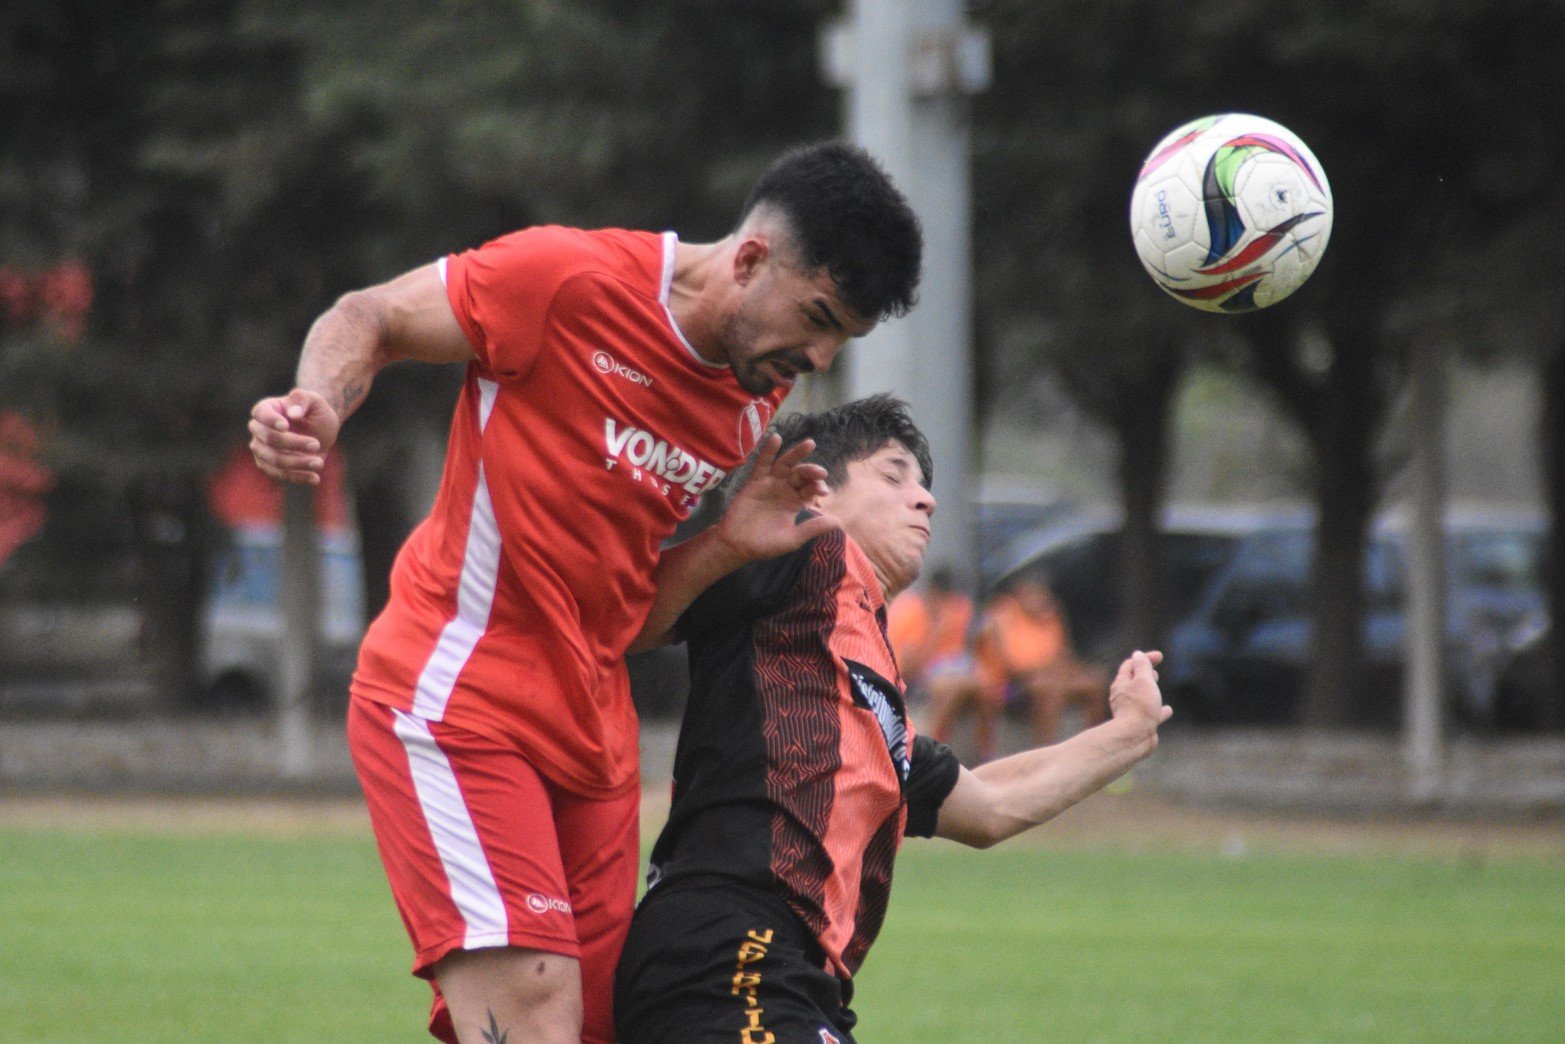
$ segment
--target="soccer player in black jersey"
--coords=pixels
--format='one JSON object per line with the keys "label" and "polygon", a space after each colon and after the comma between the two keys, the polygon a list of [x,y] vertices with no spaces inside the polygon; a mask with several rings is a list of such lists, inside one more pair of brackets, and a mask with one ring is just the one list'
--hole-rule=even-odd
{"label": "soccer player in black jersey", "polygon": [[667,637],[688,642],[692,685],[675,756],[672,810],[652,853],[648,892],[637,911],[615,982],[616,1027],[621,1044],[724,1042],[823,1044],[852,1041],[851,980],[882,925],[901,837],[937,835],[984,848],[1040,824],[1117,778],[1155,748],[1158,727],[1172,712],[1162,704],[1155,669],[1161,654],[1135,652],[1123,663],[1109,691],[1112,719],[1060,743],[966,769],[945,745],[915,734],[904,709],[902,680],[885,632],[887,603],[918,576],[935,508],[927,443],[898,399],[877,395],[823,413],[791,415],[775,424],[783,448],[813,439],[812,461],[827,473],[810,507],[841,525],[786,556],[748,564],[701,591],[703,578],[690,578],[687,596],[660,600],[670,612],[648,621],[642,644]]}

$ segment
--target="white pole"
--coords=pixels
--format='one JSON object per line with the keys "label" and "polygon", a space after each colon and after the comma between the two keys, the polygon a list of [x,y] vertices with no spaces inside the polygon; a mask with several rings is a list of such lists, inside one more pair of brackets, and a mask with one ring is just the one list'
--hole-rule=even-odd
{"label": "white pole", "polygon": [[1415,346],[1410,359],[1410,415],[1413,449],[1410,462],[1412,506],[1409,534],[1409,583],[1406,625],[1403,750],[1409,796],[1420,802],[1434,801],[1440,796],[1445,735],[1442,710],[1444,617],[1446,612],[1443,521],[1445,494],[1445,365],[1443,344],[1427,343]]}
{"label": "white pole", "polygon": [[279,771],[286,779],[305,776],[313,767],[311,723],[311,689],[317,674],[320,591],[319,551],[314,519],[315,487],[287,484],[284,488],[284,518],[277,608],[282,617],[281,640],[278,650],[276,708]]}
{"label": "white pole", "polygon": [[850,399],[890,390],[910,402],[915,420],[931,442],[939,520],[925,568],[943,564],[970,581],[976,577],[971,340],[972,325],[968,95],[988,85],[988,38],[967,28],[959,0],[853,0],[846,21],[830,29],[824,41],[828,77],[844,88],[847,135],[877,157],[905,193],[923,225],[925,247],[918,306],[908,318],[886,322],[844,353],[844,397]]}

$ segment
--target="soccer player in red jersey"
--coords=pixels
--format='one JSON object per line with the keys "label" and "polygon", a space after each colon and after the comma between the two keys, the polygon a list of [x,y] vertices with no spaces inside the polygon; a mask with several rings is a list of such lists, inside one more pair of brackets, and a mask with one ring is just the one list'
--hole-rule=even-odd
{"label": "soccer player in red jersey", "polygon": [[784,447],[808,446],[828,477],[811,504],[842,524],[781,557],[747,564],[696,595],[694,585],[670,592],[648,620],[643,642],[671,633],[689,646],[691,687],[676,753],[671,814],[652,851],[648,892],[636,913],[617,976],[615,1014],[621,1044],[699,1044],[741,1041],[811,1044],[852,1042],[852,977],[879,932],[888,904],[895,858],[902,836],[940,836],[984,848],[1046,821],[1115,779],[1155,749],[1158,726],[1170,716],[1155,682],[1160,653],[1133,653],[1110,687],[1111,720],[1063,741],[966,770],[946,745],[916,734],[902,702],[905,689],[886,631],[886,605],[919,574],[935,508],[928,446],[899,401],[877,395],[822,414],[792,414],[777,425]]}
{"label": "soccer player in red jersey", "polygon": [[250,415],[251,450],[262,471],[284,480],[314,484],[340,430],[383,365],[400,360],[466,364],[466,381],[454,411],[442,481],[430,514],[408,539],[393,568],[390,602],[363,639],[349,707],[348,738],[393,893],[415,948],[414,972],[436,984],[430,1031],[443,1040],[610,1041],[612,973],[634,905],[639,787],[637,725],[622,658],[666,582],[672,591],[711,580],[751,559],[782,553],[834,525],[827,517],[797,525],[795,513],[825,475],[799,451],[761,447],[763,466],[737,499],[738,517],[660,557],[660,546],[702,497],[760,445],[770,419],[798,374],[827,368],[847,340],[912,307],[922,248],[918,223],[899,191],[861,148],[829,142],[785,154],[755,184],[735,231],[715,243],[686,244],[670,233],[531,227],[342,298],[315,322],[305,341],[293,391],[257,402]]}

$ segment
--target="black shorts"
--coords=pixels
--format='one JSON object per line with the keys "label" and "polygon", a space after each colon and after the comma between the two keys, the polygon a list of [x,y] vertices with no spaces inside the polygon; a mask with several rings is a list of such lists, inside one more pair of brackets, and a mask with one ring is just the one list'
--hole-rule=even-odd
{"label": "black shorts", "polygon": [[636,911],[618,970],[615,986],[615,1021],[619,1044],[834,1044],[854,1044],[851,1032],[857,1018],[847,1006],[843,982],[825,968],[825,956],[811,933],[783,901],[753,886],[707,878],[699,882],[667,881],[647,895]]}

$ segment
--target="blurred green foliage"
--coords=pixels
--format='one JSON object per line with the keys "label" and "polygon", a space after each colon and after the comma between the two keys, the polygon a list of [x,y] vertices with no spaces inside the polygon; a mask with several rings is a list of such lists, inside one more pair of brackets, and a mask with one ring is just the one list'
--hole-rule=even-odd
{"label": "blurred green foliage", "polygon": [[[754,174],[785,145],[836,133],[838,100],[816,70],[819,28],[845,6],[832,0],[425,0],[15,0],[0,11],[0,291],[81,261],[90,275],[90,304],[76,325],[9,305],[0,323],[0,403],[21,407],[50,434],[57,500],[69,499],[148,563],[149,596],[178,634],[211,536],[200,485],[222,453],[244,439],[243,415],[256,396],[286,387],[306,325],[336,295],[530,222],[672,228],[695,240],[725,233]],[[1189,3],[974,0],[969,11],[994,37],[995,83],[973,101],[976,296],[981,410],[1014,408],[1007,386],[985,375],[1015,373],[1018,358],[1049,369],[1120,440],[1120,481],[1132,523],[1146,531],[1162,498],[1173,403],[1192,355],[1253,375],[1298,425],[1311,449],[1324,541],[1321,567],[1321,721],[1353,695],[1362,535],[1385,478],[1373,449],[1401,386],[1404,353],[1437,337],[1469,352],[1556,358],[1562,331],[1547,264],[1562,208],[1565,7],[1551,0],[1332,0],[1193,0]],[[1197,114],[1234,109],[1262,112],[1303,135],[1328,169],[1338,204],[1332,246],[1309,287],[1248,323],[1196,315],[1151,290],[1126,243],[1125,199],[1144,150],[1170,127]],[[388,372],[347,436],[370,470],[396,468],[403,455],[373,450],[404,435],[410,415],[438,416],[448,403],[446,382]],[[1550,432],[1551,460],[1565,460],[1565,420]],[[1156,632],[1157,606],[1145,603],[1138,628]],[[1156,576],[1151,557],[1133,575]]]}

